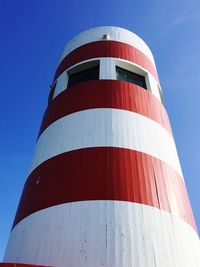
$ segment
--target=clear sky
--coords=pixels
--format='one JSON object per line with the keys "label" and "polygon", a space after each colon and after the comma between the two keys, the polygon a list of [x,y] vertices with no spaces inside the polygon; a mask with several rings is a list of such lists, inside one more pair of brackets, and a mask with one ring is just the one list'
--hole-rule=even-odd
{"label": "clear sky", "polygon": [[42,116],[45,110],[50,86],[60,55],[65,44],[78,33],[89,28],[103,25],[124,27],[134,32],[144,39],[151,49],[154,55],[164,95],[165,105],[170,118],[189,195],[198,227],[200,230],[200,195],[199,191],[200,185],[200,118],[200,23],[200,0],[194,0],[119,0],[72,0],[0,0],[0,73],[1,93],[0,116],[1,123],[0,140],[0,261],[3,255],[15,213],[30,164]]}

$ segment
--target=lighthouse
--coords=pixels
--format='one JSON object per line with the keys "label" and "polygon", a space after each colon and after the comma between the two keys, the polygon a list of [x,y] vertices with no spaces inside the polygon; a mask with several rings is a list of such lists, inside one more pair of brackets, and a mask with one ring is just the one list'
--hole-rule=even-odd
{"label": "lighthouse", "polygon": [[163,104],[161,87],[152,53],[144,41],[135,34],[122,28],[105,26],[90,29],[81,33],[69,42],[64,49],[52,82],[47,108],[43,117],[31,165],[14,221],[1,267],[50,266],[61,267],[200,267],[200,243],[185,184],[168,116]]}

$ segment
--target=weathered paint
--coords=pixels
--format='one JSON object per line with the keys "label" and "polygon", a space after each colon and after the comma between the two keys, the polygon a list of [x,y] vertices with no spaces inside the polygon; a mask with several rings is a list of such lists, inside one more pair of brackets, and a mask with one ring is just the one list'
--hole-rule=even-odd
{"label": "weathered paint", "polygon": [[159,208],[177,215],[190,224],[195,229],[196,229],[184,182],[182,178],[170,166],[159,160],[147,154],[128,149],[112,147],[93,147],[91,148],[76,150],[66,153],[60,154],[46,161],[33,171],[26,182],[14,224],[15,225],[21,220],[33,213],[45,208],[56,205],[75,201],[94,200],[118,200],[135,202]]}
{"label": "weathered paint", "polygon": [[99,41],[103,41],[103,35],[107,34],[108,36],[109,34],[109,39],[106,41],[116,41],[124,43],[136,48],[139,50],[149,58],[151,62],[155,65],[154,59],[152,54],[149,48],[145,42],[138,36],[132,32],[129,31],[125,29],[118,27],[105,26],[103,27],[98,27],[87,30],[81,33],[71,40],[65,47],[63,53],[61,57],[61,61],[65,57],[72,51],[79,47],[88,43]]}
{"label": "weathered paint", "polygon": [[153,95],[149,91],[145,90],[138,86],[133,84],[122,81],[116,80],[92,80],[72,86],[72,87],[64,91],[53,100],[49,104],[46,111],[41,125],[40,134],[51,124],[57,120],[63,117],[72,113],[88,109],[103,108],[112,108],[126,110],[138,113],[151,119],[158,123],[162,126],[172,135],[172,133],[168,117],[165,109],[161,102]]}
{"label": "weathered paint", "polygon": [[132,266],[165,267],[196,267],[200,266],[199,247],[199,240],[197,234],[191,226],[175,215],[149,206],[123,201],[80,201],[56,206],[36,212],[24,219],[12,230],[5,258],[6,261],[24,262],[26,263],[50,265],[62,267],[70,266],[89,267],[113,266],[122,267]]}
{"label": "weathered paint", "polygon": [[56,80],[58,76],[62,74],[66,69],[73,65],[85,60],[93,58],[106,57],[111,57],[124,59],[133,62],[147,70],[153,75],[159,83],[158,75],[154,64],[150,61],[148,57],[139,50],[127,44],[115,41],[96,41],[98,42],[89,43],[82,46],[74,50],[62,60],[57,69],[55,75],[54,80]]}
{"label": "weathered paint", "polygon": [[[117,27],[98,27],[82,33],[73,39],[65,48],[55,75],[58,87],[46,110],[37,141],[36,148],[29,174],[17,212],[6,251],[2,267],[17,265],[21,267],[25,264],[61,267],[128,267],[200,267],[200,243],[186,190],[178,157],[167,114],[160,101],[160,86],[153,57],[147,45],[133,33]],[[67,70],[85,62],[99,59],[100,69],[100,80],[80,83],[67,89],[68,75]],[[127,82],[116,81],[115,72],[116,65],[126,68],[144,76],[147,84],[147,90]],[[103,40],[103,35],[107,35],[109,39]]]}
{"label": "weathered paint", "polygon": [[120,147],[139,151],[153,156],[167,163],[171,166],[182,176],[180,165],[173,138],[160,124],[144,116],[137,113],[119,109],[107,108],[96,108],[73,113],[63,117],[50,125],[46,129],[40,136],[36,144],[36,148],[31,167],[30,172],[35,168],[50,158],[65,152],[90,147]]}

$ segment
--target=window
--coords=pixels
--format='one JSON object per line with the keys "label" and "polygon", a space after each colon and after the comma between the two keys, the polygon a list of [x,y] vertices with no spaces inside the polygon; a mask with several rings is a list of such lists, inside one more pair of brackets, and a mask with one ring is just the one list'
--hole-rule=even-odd
{"label": "window", "polygon": [[116,68],[117,80],[120,80],[129,82],[137,85],[144,88],[145,89],[147,89],[145,78],[145,77],[140,75],[127,70],[119,67],[117,65]]}
{"label": "window", "polygon": [[160,99],[163,105],[164,102],[163,99],[163,96],[161,88],[158,86],[159,96],[160,94]]}
{"label": "window", "polygon": [[68,80],[68,84],[67,88],[71,87],[71,86],[85,81],[94,80],[98,80],[99,78],[99,65],[97,66],[91,67],[80,71],[80,69],[74,73],[73,70],[68,72],[69,77]]}
{"label": "window", "polygon": [[49,102],[53,99],[54,93],[56,88],[57,82],[55,82],[51,87],[50,93],[48,98],[48,102]]}

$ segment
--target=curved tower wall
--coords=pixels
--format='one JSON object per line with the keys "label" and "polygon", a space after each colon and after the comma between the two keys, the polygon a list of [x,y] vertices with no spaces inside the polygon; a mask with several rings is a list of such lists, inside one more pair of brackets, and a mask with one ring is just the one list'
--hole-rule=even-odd
{"label": "curved tower wall", "polygon": [[[55,75],[49,101],[41,126],[32,163],[27,181],[26,181],[5,254],[4,261],[13,263],[65,267],[112,267],[154,266],[159,267],[195,267],[200,266],[200,251],[198,235],[187,194],[169,120],[161,99],[162,93],[153,57],[149,48],[138,36],[124,29],[115,27],[98,27],[81,33],[66,45]],[[82,72],[86,75],[88,69],[98,68],[99,77],[76,83],[76,74]],[[124,70],[137,75],[135,80],[143,78],[145,87],[121,79]]]}

